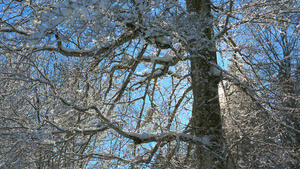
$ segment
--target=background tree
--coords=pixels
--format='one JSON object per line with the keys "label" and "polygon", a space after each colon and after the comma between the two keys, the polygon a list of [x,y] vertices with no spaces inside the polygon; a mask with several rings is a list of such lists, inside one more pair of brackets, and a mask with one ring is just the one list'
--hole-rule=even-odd
{"label": "background tree", "polygon": [[[240,36],[245,39],[234,39],[228,38],[227,44],[233,48],[238,49],[232,52],[231,56],[232,63],[229,70],[232,75],[238,75],[238,79],[226,81],[224,87],[226,99],[226,103],[223,107],[225,111],[227,138],[231,149],[233,160],[237,160],[234,163],[247,168],[259,167],[268,168],[297,168],[299,165],[299,143],[297,140],[299,137],[299,82],[298,78],[299,58],[299,19],[293,11],[291,7],[298,4],[296,1],[274,1],[267,2],[274,12],[268,12],[268,18],[261,18],[247,24],[242,29],[238,30]],[[276,15],[276,19],[270,20],[272,16]],[[255,15],[262,15],[259,11]]]}

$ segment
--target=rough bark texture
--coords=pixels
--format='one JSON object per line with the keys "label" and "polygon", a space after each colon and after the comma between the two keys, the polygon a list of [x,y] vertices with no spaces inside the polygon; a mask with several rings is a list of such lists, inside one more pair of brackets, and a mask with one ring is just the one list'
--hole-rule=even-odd
{"label": "rough bark texture", "polygon": [[[201,42],[190,41],[189,44],[191,48],[195,48],[200,50],[190,52],[191,56],[191,69],[192,87],[194,99],[192,114],[192,120],[193,134],[198,137],[209,137],[212,144],[211,151],[205,150],[202,146],[198,145],[197,146],[195,154],[196,158],[196,167],[200,169],[213,168],[225,168],[223,162],[216,154],[220,155],[223,149],[221,117],[218,95],[218,84],[221,77],[210,74],[213,68],[211,63],[217,63],[216,53],[214,49],[214,44],[211,40],[213,35],[213,27],[211,23],[212,19],[211,12],[211,5],[210,0],[187,0],[187,7],[188,11],[193,13],[190,22],[198,22],[200,26],[196,26],[196,34],[202,38]],[[201,46],[198,46],[200,42]]]}

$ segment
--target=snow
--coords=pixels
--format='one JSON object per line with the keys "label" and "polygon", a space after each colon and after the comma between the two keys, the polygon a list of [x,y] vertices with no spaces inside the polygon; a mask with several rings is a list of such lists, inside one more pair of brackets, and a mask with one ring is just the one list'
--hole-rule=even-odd
{"label": "snow", "polygon": [[126,64],[131,60],[130,55],[131,54],[125,53],[122,58],[121,61],[122,64]]}
{"label": "snow", "polygon": [[31,42],[30,40],[29,45],[35,45],[38,41],[42,39],[43,35],[42,33],[31,33],[30,36]]}
{"label": "snow", "polygon": [[65,18],[66,17],[61,16],[57,16],[59,17],[52,19],[50,23],[48,23],[50,27],[54,27],[61,23]]}
{"label": "snow", "polygon": [[91,48],[77,49],[73,49],[69,48],[61,47],[62,50],[70,53],[74,52],[75,53],[85,53],[92,52],[97,48],[93,47]]}
{"label": "snow", "polygon": [[141,71],[136,73],[138,75],[143,75],[147,73],[149,69],[145,69]]}
{"label": "snow", "polygon": [[159,70],[155,70],[154,75],[158,75],[162,74],[162,70],[158,69]]}
{"label": "snow", "polygon": [[158,57],[154,55],[146,55],[142,57],[142,59],[149,60],[151,60],[151,62],[160,61],[167,62],[171,62],[175,56],[173,53],[169,52],[167,52],[164,56],[160,57]]}
{"label": "snow", "polygon": [[158,134],[146,133],[144,132],[140,134],[141,133],[136,133],[128,132],[127,134],[131,136],[133,136],[139,138],[141,140],[149,140],[153,141],[158,140],[161,138],[170,138],[170,136],[176,136],[176,139],[184,138],[190,140],[194,142],[201,142],[203,145],[210,146],[212,145],[211,141],[211,137],[209,135],[205,135],[202,137],[201,138],[193,136],[189,134],[173,132],[159,133]]}
{"label": "snow", "polygon": [[210,145],[211,144],[210,139],[211,138],[207,135],[205,135],[201,138],[201,142],[206,145]]}
{"label": "snow", "polygon": [[100,0],[99,8],[105,9],[109,6],[107,5],[111,5],[110,4],[108,0],[102,0],[101,2]]}
{"label": "snow", "polygon": [[162,57],[158,57],[158,59],[156,60],[167,62],[171,62],[175,56],[171,54],[168,52]]}
{"label": "snow", "polygon": [[169,39],[167,37],[163,36],[158,36],[160,37],[156,37],[156,41],[160,42],[162,44],[170,44]]}
{"label": "snow", "polygon": [[30,39],[41,39],[42,38],[42,34],[40,33],[31,33],[30,35]]}
{"label": "snow", "polygon": [[222,72],[221,70],[223,70],[215,63],[217,62],[211,61],[209,62],[211,66],[209,72],[210,75],[213,76],[221,76]]}
{"label": "snow", "polygon": [[66,9],[62,10],[62,12],[63,16],[68,17],[72,12],[72,10],[70,9]]}
{"label": "snow", "polygon": [[37,27],[40,32],[45,32],[47,29],[48,28],[43,25],[40,25]]}
{"label": "snow", "polygon": [[45,141],[42,143],[47,144],[55,145],[57,143],[55,141],[51,140],[43,140]]}
{"label": "snow", "polygon": [[40,83],[49,84],[48,80],[47,80],[43,78],[38,78],[36,79],[35,80],[35,81],[39,81]]}
{"label": "snow", "polygon": [[205,145],[210,146],[211,146],[210,137],[209,135],[205,135],[202,137],[201,138],[190,135],[191,134],[180,133],[179,136],[182,137],[192,140],[195,142],[200,142]]}
{"label": "snow", "polygon": [[221,70],[220,70],[217,68],[213,66],[214,67],[210,67],[210,72],[208,73],[212,76],[220,76],[221,74]]}
{"label": "snow", "polygon": [[55,8],[59,9],[62,5],[61,2],[57,2],[53,4],[52,7]]}
{"label": "snow", "polygon": [[136,137],[142,140],[144,140],[154,137],[158,137],[161,135],[159,134],[154,134],[146,133],[144,132],[140,134],[141,133],[135,133],[129,132],[128,134],[132,136]]}
{"label": "snow", "polygon": [[111,71],[112,71],[117,68],[123,65],[123,64],[116,63],[114,64],[113,65],[111,69]]}

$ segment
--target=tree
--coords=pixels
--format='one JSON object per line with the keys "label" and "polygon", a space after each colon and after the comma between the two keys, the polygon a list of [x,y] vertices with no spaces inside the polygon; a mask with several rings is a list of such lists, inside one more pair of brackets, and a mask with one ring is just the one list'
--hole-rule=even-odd
{"label": "tree", "polygon": [[[263,94],[266,83],[255,84],[261,80],[253,75],[249,68],[243,65],[248,60],[248,53],[255,51],[248,43],[243,44],[241,38],[247,37],[251,42],[256,40],[249,34],[241,34],[240,30],[253,23],[260,22],[272,25],[274,20],[283,18],[284,13],[295,14],[288,23],[299,22],[296,18],[298,6],[296,1],[232,1],[187,0],[186,3],[174,0],[161,1],[121,0],[85,0],[79,1],[69,0],[59,1],[55,0],[21,1],[7,0],[0,3],[0,120],[0,146],[0,166],[4,168],[172,168],[220,168],[240,166],[228,160],[231,154],[240,153],[226,147],[237,140],[224,139],[219,99],[218,88],[222,71],[224,78],[239,87],[252,102],[258,103],[258,110],[271,111],[270,107],[263,105],[274,101]],[[246,84],[241,79],[241,75],[228,72],[217,65],[217,52],[224,57],[230,58],[247,78]],[[283,129],[297,130],[291,124],[281,123]],[[256,99],[264,95],[264,103]],[[271,6],[279,12],[273,13],[273,8],[265,8]],[[249,67],[257,64],[250,62]]]}
{"label": "tree", "polygon": [[[297,168],[299,159],[299,143],[297,139],[299,135],[299,104],[297,105],[299,98],[299,81],[297,81],[299,62],[299,29],[298,31],[299,20],[290,7],[298,3],[294,1],[274,1],[270,2],[273,12],[276,16],[276,20],[267,21],[262,18],[256,21],[244,25],[243,30],[239,31],[239,36],[247,37],[246,41],[236,39],[226,44],[232,44],[235,49],[240,48],[240,50],[236,50],[231,53],[232,58],[232,62],[229,70],[232,75],[238,74],[237,79],[228,78],[224,85],[224,93],[226,100],[223,106],[226,120],[225,121],[226,139],[230,146],[233,159],[238,166],[248,168]],[[279,7],[284,3],[284,7]]]}
{"label": "tree", "polygon": [[[223,150],[223,142],[221,116],[218,94],[218,84],[220,81],[221,71],[216,69],[217,59],[213,37],[213,17],[211,13],[211,2],[208,0],[191,0],[187,2],[187,6],[188,12],[194,13],[189,19],[189,23],[193,23],[192,31],[196,36],[188,41],[190,47],[197,50],[190,51],[191,71],[191,82],[193,93],[193,99],[192,122],[193,134],[198,137],[205,137],[211,140],[214,144],[212,147],[213,152],[220,155]],[[225,167],[223,159],[217,156],[200,145],[198,145],[196,149],[197,162],[196,167],[199,168],[223,168]],[[214,72],[215,69],[217,73]]]}

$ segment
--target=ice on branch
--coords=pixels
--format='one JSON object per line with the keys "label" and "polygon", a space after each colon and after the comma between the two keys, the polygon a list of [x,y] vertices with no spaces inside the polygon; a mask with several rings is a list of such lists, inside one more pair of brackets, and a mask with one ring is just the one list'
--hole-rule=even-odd
{"label": "ice on branch", "polygon": [[161,62],[170,62],[176,57],[175,54],[174,55],[171,51],[167,51],[169,52],[165,52],[167,53],[161,57],[158,57],[154,55],[146,55],[141,58],[146,61],[156,62],[154,61]]}

